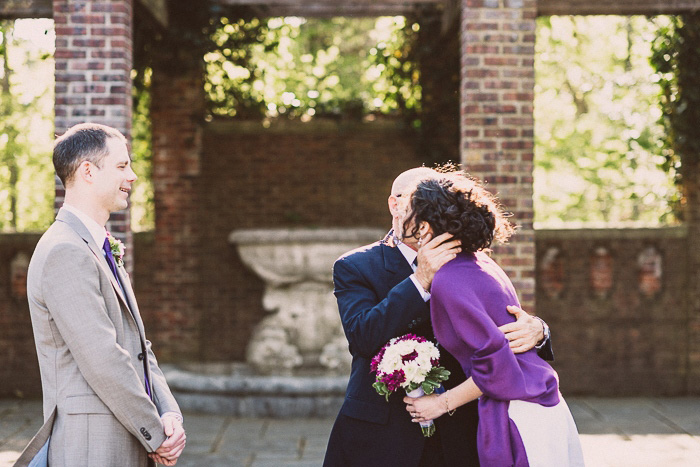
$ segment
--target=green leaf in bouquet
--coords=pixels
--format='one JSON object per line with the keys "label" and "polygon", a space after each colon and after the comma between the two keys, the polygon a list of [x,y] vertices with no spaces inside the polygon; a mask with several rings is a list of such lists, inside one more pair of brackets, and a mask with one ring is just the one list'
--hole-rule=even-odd
{"label": "green leaf in bouquet", "polygon": [[429,395],[433,393],[435,388],[430,382],[426,380],[426,381],[423,382],[422,385],[423,390],[426,395]]}
{"label": "green leaf in bouquet", "polygon": [[372,385],[375,389],[379,395],[383,395],[387,401],[388,402],[390,394],[390,392],[387,387],[385,383],[378,381]]}
{"label": "green leaf in bouquet", "polygon": [[429,372],[428,377],[434,380],[439,381],[444,381],[448,380],[451,372],[447,370],[443,367],[435,367]]}

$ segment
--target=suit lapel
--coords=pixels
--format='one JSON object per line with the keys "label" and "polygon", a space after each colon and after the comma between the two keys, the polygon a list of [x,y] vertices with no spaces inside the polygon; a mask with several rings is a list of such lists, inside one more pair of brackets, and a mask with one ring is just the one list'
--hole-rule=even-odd
{"label": "suit lapel", "polygon": [[60,209],[57,216],[57,220],[68,224],[85,242],[96,258],[104,274],[106,274],[116,294],[129,311],[137,325],[139,324],[134,317],[130,305],[125,296],[116,278],[112,272],[103,253],[102,249],[96,245],[92,236],[82,222],[78,218],[68,211],[64,209]]}
{"label": "suit lapel", "polygon": [[381,247],[383,253],[385,269],[394,276],[395,282],[392,287],[412,274],[413,271],[398,247],[389,246],[383,243]]}
{"label": "suit lapel", "polygon": [[150,368],[148,362],[148,354],[147,350],[144,325],[139,312],[134,292],[129,278],[123,265],[117,265],[117,272],[127,298],[131,306],[130,311],[137,325],[142,351],[144,354],[144,370],[148,381],[152,382]]}
{"label": "suit lapel", "polygon": [[117,273],[125,294],[126,294],[126,298],[133,316],[139,328],[140,333],[145,336],[144,328],[132,286],[129,278],[123,266],[124,265],[117,265]]}

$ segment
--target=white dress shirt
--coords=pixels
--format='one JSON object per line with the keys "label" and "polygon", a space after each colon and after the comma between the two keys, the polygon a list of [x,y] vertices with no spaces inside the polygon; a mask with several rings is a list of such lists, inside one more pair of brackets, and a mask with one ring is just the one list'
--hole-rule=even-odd
{"label": "white dress shirt", "polygon": [[77,208],[69,204],[64,202],[63,207],[65,209],[76,216],[85,226],[95,241],[96,245],[101,249],[103,248],[104,242],[107,236],[107,232],[104,226],[100,226],[97,222],[85,213]]}

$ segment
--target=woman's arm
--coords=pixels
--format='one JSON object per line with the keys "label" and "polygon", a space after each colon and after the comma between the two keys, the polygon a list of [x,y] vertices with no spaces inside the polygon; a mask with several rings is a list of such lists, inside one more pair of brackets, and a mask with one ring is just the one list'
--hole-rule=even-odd
{"label": "woman's arm", "polygon": [[483,393],[476,385],[471,377],[457,386],[439,395],[434,394],[417,398],[405,397],[403,401],[407,404],[406,409],[411,415],[414,422],[421,422],[438,418],[446,413],[450,413],[459,407],[480,397]]}

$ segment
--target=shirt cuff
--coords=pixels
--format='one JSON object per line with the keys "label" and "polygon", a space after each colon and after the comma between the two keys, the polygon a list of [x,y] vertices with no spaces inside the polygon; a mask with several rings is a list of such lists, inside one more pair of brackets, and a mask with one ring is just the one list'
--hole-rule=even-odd
{"label": "shirt cuff", "polygon": [[540,321],[543,327],[544,338],[535,346],[535,349],[538,350],[542,349],[550,338],[551,334],[550,329],[546,322],[540,318],[536,316],[532,316],[536,319]]}
{"label": "shirt cuff", "polygon": [[175,417],[182,425],[184,422],[184,420],[183,415],[177,412],[170,411],[161,415],[161,419],[162,419],[167,416],[171,416]]}
{"label": "shirt cuff", "polygon": [[431,297],[431,294],[425,290],[416,277],[413,273],[410,277],[410,278],[416,287],[421,296],[425,302],[429,301]]}

